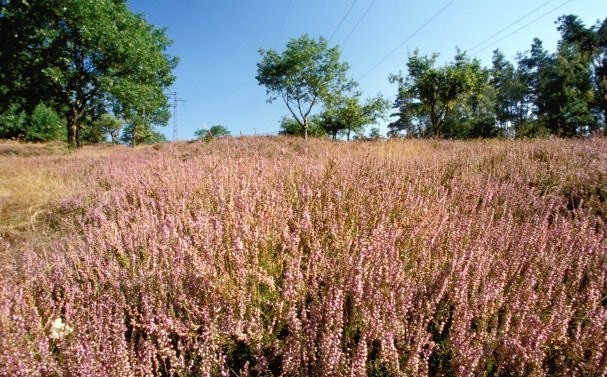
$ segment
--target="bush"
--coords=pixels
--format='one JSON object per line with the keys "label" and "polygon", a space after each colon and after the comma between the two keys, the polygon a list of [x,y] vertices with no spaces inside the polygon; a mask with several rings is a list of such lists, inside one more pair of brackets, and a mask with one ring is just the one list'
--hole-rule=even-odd
{"label": "bush", "polygon": [[61,117],[51,108],[42,103],[36,106],[29,119],[29,125],[25,131],[25,140],[39,142],[57,140],[66,140],[66,121]]}
{"label": "bush", "polygon": [[26,131],[27,123],[27,118],[26,114],[22,111],[19,112],[16,105],[11,105],[8,110],[1,114],[0,115],[0,139],[22,139]]}
{"label": "bush", "polygon": [[517,133],[517,137],[524,138],[548,138],[551,134],[549,129],[542,124],[536,121],[529,121],[531,122],[526,122],[520,125]]}

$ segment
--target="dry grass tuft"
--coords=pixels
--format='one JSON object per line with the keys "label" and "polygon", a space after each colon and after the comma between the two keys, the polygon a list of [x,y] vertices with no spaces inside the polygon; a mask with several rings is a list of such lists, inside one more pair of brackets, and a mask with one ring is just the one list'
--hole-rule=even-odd
{"label": "dry grass tuft", "polygon": [[28,157],[39,156],[60,155],[64,155],[68,153],[68,151],[64,143],[59,142],[43,143],[25,143],[14,141],[4,141],[0,143],[0,157]]}
{"label": "dry grass tuft", "polygon": [[38,161],[20,161],[16,159],[0,159],[0,237],[9,239],[21,238],[28,234],[40,235],[46,231],[52,205],[55,200],[64,196],[69,191],[68,186],[63,178],[59,176],[57,172],[43,168],[43,164],[38,164]]}

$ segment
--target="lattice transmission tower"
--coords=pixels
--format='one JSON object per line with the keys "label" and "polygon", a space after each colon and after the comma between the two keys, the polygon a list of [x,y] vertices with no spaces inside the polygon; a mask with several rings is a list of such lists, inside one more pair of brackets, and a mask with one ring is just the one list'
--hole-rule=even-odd
{"label": "lattice transmission tower", "polygon": [[176,141],[178,137],[178,120],[177,115],[178,103],[180,102],[185,105],[186,100],[182,99],[178,97],[177,92],[171,92],[167,94],[171,99],[172,100],[173,116],[172,114],[173,119],[173,141]]}

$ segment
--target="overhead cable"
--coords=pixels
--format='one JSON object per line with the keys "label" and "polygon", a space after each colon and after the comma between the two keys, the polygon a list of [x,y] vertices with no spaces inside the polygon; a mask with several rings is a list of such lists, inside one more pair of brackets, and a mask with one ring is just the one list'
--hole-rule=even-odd
{"label": "overhead cable", "polygon": [[438,11],[431,17],[422,25],[411,34],[402,42],[398,45],[381,59],[366,72],[359,78],[359,81],[363,79],[397,51],[410,40],[422,30],[450,6],[455,2],[455,0],[451,0]]}
{"label": "overhead cable", "polygon": [[350,13],[354,7],[357,2],[357,0],[354,0],[349,8],[331,35],[329,39],[329,41],[331,41],[335,35],[338,30],[339,30],[343,23]]}
{"label": "overhead cable", "polygon": [[477,56],[481,52],[495,45],[516,33],[545,17],[573,1],[574,0],[568,0],[563,3],[547,12],[536,18],[524,25],[494,42],[478,50],[471,55],[473,57]]}
{"label": "overhead cable", "polygon": [[374,4],[377,0],[373,0],[359,19],[353,28],[343,41],[341,44],[341,46],[345,45],[345,44],[353,33],[357,28],[361,22],[370,10]]}

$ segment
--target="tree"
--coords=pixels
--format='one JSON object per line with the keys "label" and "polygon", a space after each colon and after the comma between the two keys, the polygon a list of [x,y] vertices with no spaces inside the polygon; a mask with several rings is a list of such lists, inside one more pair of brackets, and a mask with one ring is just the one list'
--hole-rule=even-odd
{"label": "tree", "polygon": [[45,141],[60,140],[64,139],[65,131],[65,120],[60,117],[53,109],[43,104],[38,104],[30,117],[29,125],[25,131],[25,140],[32,141]]}
{"label": "tree", "polygon": [[381,139],[382,137],[380,130],[378,127],[375,127],[371,128],[369,136],[370,139]]}
{"label": "tree", "polygon": [[560,136],[574,136],[589,133],[597,129],[597,121],[593,113],[592,108],[594,101],[594,95],[589,57],[582,53],[565,41],[561,41],[557,51],[547,68],[549,74],[543,84],[545,88],[543,97],[546,103],[542,121],[551,133]]}
{"label": "tree", "polygon": [[194,132],[195,136],[199,139],[207,139],[217,137],[227,137],[231,136],[231,132],[227,128],[222,125],[215,125],[208,129],[199,129]]}
{"label": "tree", "polygon": [[409,56],[407,77],[401,74],[391,75],[390,81],[398,85],[398,99],[395,105],[407,117],[427,117],[433,137],[440,137],[444,123],[462,95],[478,92],[482,86],[483,78],[487,75],[478,60],[470,60],[465,53],[458,50],[453,62],[441,68],[434,67],[439,54],[434,54],[430,57],[418,55],[418,50]]}
{"label": "tree", "polygon": [[590,55],[582,52],[574,45],[563,39],[559,42],[556,54],[550,54],[543,49],[541,41],[535,38],[530,51],[519,58],[520,69],[527,85],[527,101],[531,102],[533,111],[536,117],[528,124],[524,124],[516,131],[520,136],[529,135],[541,135],[547,132],[560,136],[573,136],[590,133],[598,127],[596,115],[593,110],[595,99],[590,60]]}
{"label": "tree", "polygon": [[387,126],[388,129],[387,136],[391,138],[396,137],[418,138],[425,137],[431,127],[429,125],[429,119],[426,114],[422,112],[420,106],[414,98],[404,95],[397,95],[393,105],[396,111],[389,116],[398,118]]}
{"label": "tree", "polygon": [[[535,115],[535,119],[541,123],[541,120],[545,118],[547,101],[546,97],[552,89],[547,84],[551,74],[549,67],[552,63],[550,54],[544,49],[542,41],[538,38],[534,38],[531,48],[527,53],[518,55],[518,70],[521,82],[525,87],[523,100],[527,105],[531,114]],[[526,120],[531,121],[531,116]]]}
{"label": "tree", "polygon": [[355,83],[346,79],[348,64],[339,62],[340,54],[338,47],[329,48],[327,40],[321,37],[317,41],[306,35],[299,38],[291,39],[283,52],[279,53],[272,49],[266,50],[260,49],[261,61],[257,65],[257,79],[259,84],[265,86],[270,104],[280,96],[293,117],[303,130],[304,137],[307,138],[309,123],[308,118],[315,105],[328,101],[331,97],[340,95],[351,88]]}
{"label": "tree", "polygon": [[85,119],[97,120],[103,113],[112,111],[115,115],[133,122],[145,114],[150,123],[163,124],[168,118],[168,103],[164,90],[173,83],[174,77],[171,73],[177,61],[164,52],[170,44],[163,30],[154,28],[140,15],[132,14],[124,0],[104,0],[92,1],[70,0],[48,1],[2,1],[0,20],[0,30],[6,39],[0,50],[0,76],[4,79],[0,91],[0,104],[16,103],[30,114],[29,105],[44,102],[63,115],[67,122],[67,136],[70,147],[80,147],[80,130]]}
{"label": "tree", "polygon": [[443,127],[443,137],[453,139],[488,138],[496,137],[502,135],[503,131],[496,119],[495,108],[495,89],[487,80],[480,91],[469,95],[463,96],[458,100],[453,110],[445,120]]}
{"label": "tree", "polygon": [[360,94],[358,93],[347,97],[335,97],[330,101],[328,101],[325,111],[321,114],[321,125],[335,140],[338,133],[342,132],[346,134],[347,140],[350,140],[351,133],[363,133],[365,125],[375,123],[378,119],[383,117],[390,105],[389,102],[380,95],[368,99],[363,103],[360,102]]}
{"label": "tree", "polygon": [[24,111],[20,111],[17,104],[11,104],[4,112],[0,114],[0,138],[5,139],[19,139],[24,138],[25,134],[27,131],[27,116]]}
{"label": "tree", "polygon": [[[283,116],[280,121],[280,128],[279,135],[300,136],[304,136],[304,130],[296,120],[291,117],[287,116]],[[322,121],[320,116],[316,115],[311,115],[308,120],[308,136],[315,137],[323,137],[327,135],[326,131],[322,125]]]}
{"label": "tree", "polygon": [[80,131],[79,133],[81,144],[98,144],[106,141],[106,135],[101,128],[98,127],[97,123],[90,120],[90,117],[81,121],[80,126]]}
{"label": "tree", "polygon": [[519,129],[522,124],[529,120],[531,113],[531,103],[526,101],[528,86],[521,73],[520,69],[515,69],[514,65],[506,60],[504,55],[499,50],[495,50],[493,56],[492,63],[492,67],[490,71],[490,83],[494,90],[495,101],[494,102],[494,110],[496,119],[502,130],[508,132]]}
{"label": "tree", "polygon": [[142,124],[129,123],[125,125],[120,139],[124,144],[131,145],[134,147],[141,144],[150,144],[163,143],[168,141],[166,137],[161,133],[155,130],[153,126]]}
{"label": "tree", "polygon": [[17,104],[12,104],[4,113],[0,114],[0,138],[25,140],[35,142],[40,142],[56,140],[65,140],[65,120],[50,107],[40,102],[34,109],[31,115],[26,114],[23,110],[20,111]]}
{"label": "tree", "polygon": [[111,140],[112,144],[116,144],[118,139],[119,134],[122,127],[122,123],[119,119],[114,116],[110,114],[104,114],[94,123],[94,127],[100,130],[104,134],[109,135]]}
{"label": "tree", "polygon": [[[594,76],[595,96],[595,102],[597,106],[603,113],[604,131],[607,132],[607,18],[601,22],[599,22],[592,27],[586,28],[581,20],[576,15],[567,15],[561,17],[557,20],[558,28],[562,38],[561,47],[564,45],[569,47],[573,52],[583,56],[588,60],[592,67]],[[578,59],[583,57],[578,56]]]}

